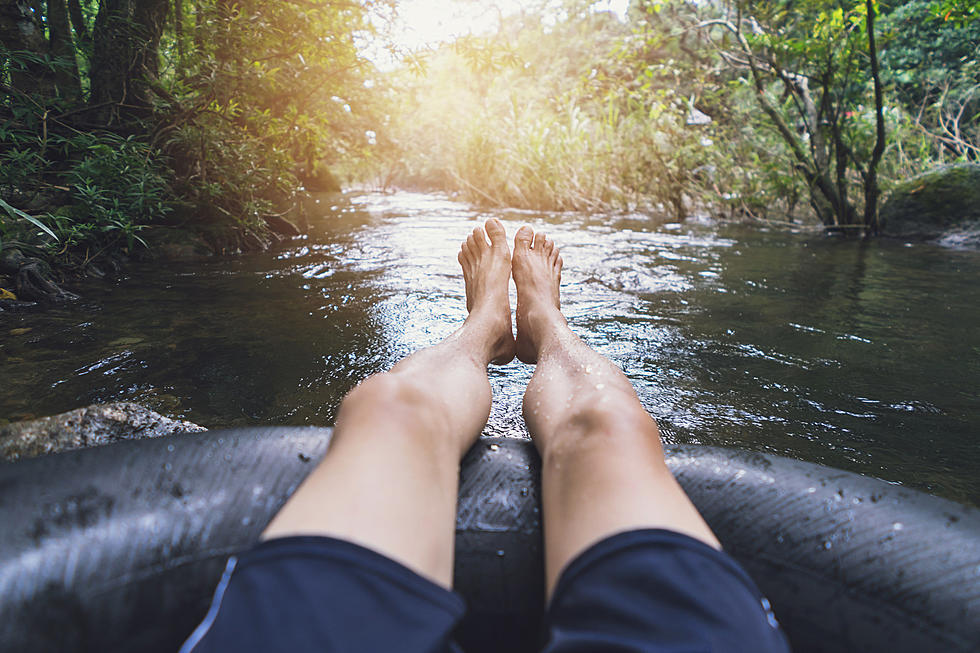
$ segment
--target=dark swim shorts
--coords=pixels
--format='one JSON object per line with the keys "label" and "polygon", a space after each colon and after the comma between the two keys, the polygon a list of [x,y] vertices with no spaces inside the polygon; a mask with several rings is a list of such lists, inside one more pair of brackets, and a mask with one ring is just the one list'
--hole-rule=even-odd
{"label": "dark swim shorts", "polygon": [[[207,616],[181,649],[181,653],[272,651],[332,653],[458,653],[461,649],[451,641],[452,632],[466,610],[460,595],[441,587],[387,557],[347,541],[323,537],[291,537],[263,542],[240,557],[230,559]],[[547,653],[602,653],[785,652],[790,651],[767,602],[747,575],[730,557],[693,538],[657,528],[616,534],[592,546],[570,563],[560,577],[545,619],[548,632]]]}

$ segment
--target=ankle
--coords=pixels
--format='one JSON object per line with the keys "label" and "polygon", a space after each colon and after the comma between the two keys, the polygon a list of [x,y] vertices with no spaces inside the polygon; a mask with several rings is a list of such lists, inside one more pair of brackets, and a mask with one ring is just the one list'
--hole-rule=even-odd
{"label": "ankle", "polygon": [[499,310],[499,308],[488,305],[480,305],[472,309],[468,314],[464,322],[483,325],[487,328],[496,331],[511,331],[510,313]]}
{"label": "ankle", "polygon": [[472,312],[463,325],[455,334],[463,355],[474,363],[478,367],[484,370],[489,363],[501,364],[509,361],[514,357],[515,343],[509,320],[502,320],[491,315],[483,316]]}
{"label": "ankle", "polygon": [[562,331],[567,329],[567,321],[558,308],[550,305],[542,305],[527,309],[526,314],[527,334],[539,349],[556,340]]}

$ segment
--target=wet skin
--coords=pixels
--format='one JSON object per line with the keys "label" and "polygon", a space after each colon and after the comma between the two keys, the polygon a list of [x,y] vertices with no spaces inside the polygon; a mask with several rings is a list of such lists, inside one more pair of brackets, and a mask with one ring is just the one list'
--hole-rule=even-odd
{"label": "wet skin", "polygon": [[[718,548],[718,542],[666,467],[656,422],[644,410],[628,380],[617,367],[585,345],[569,328],[560,311],[561,256],[554,242],[524,226],[516,233],[512,258],[502,223],[492,218],[465,239],[458,255],[464,278],[468,315],[461,327],[441,343],[412,354],[387,372],[369,377],[342,401],[329,453],[264,531],[263,538],[315,533],[347,539],[385,554],[441,585],[451,587],[459,461],[480,435],[490,411],[491,390],[486,371],[490,363],[507,363],[515,357],[537,367],[524,397],[524,418],[543,459],[542,483],[548,594],[565,565],[588,546],[614,533],[637,528],[666,528],[688,534]],[[512,275],[517,288],[517,338],[513,337],[507,286]]]}

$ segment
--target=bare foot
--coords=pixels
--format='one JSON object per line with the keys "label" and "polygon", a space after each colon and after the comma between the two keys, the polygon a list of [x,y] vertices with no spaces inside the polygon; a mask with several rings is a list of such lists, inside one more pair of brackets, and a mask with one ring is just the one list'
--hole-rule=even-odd
{"label": "bare foot", "polygon": [[560,311],[560,296],[559,292],[562,264],[559,249],[542,233],[535,234],[530,227],[522,226],[515,237],[512,271],[517,289],[517,326],[516,355],[524,363],[536,363],[540,349],[547,339],[556,332],[556,327],[567,324]]}
{"label": "bare foot", "polygon": [[488,360],[495,364],[506,364],[514,358],[515,344],[512,331],[508,289],[511,267],[510,254],[503,225],[498,219],[492,218],[485,223],[485,227],[476,227],[463,243],[458,257],[464,276],[467,308],[470,313],[463,328],[476,329],[488,346]]}

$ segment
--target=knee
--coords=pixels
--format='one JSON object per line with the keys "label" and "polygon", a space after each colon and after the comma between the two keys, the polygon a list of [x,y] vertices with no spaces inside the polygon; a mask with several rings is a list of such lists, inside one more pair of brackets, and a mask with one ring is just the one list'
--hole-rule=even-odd
{"label": "knee", "polygon": [[338,422],[345,421],[356,415],[358,420],[389,421],[398,426],[398,429],[383,429],[387,432],[398,432],[433,431],[438,427],[444,416],[425,388],[409,377],[395,373],[385,372],[369,377],[348,393],[342,401],[338,416]]}
{"label": "knee", "polygon": [[368,377],[352,389],[344,398],[342,405],[346,407],[376,406],[381,402],[394,405],[399,404],[410,404],[413,400],[414,389],[410,383],[390,372],[384,372]]}
{"label": "knee", "polygon": [[622,402],[604,402],[600,400],[595,402],[591,402],[571,411],[567,417],[560,422],[560,427],[570,438],[608,440],[626,438],[659,438],[659,433],[655,421],[639,404],[624,406]]}
{"label": "knee", "polygon": [[662,447],[656,422],[640,405],[626,407],[614,404],[594,403],[571,411],[565,418],[559,421],[552,443],[545,457],[547,462],[556,462],[571,456],[590,456],[598,452],[615,453],[625,455],[647,455],[653,452],[662,457]]}

